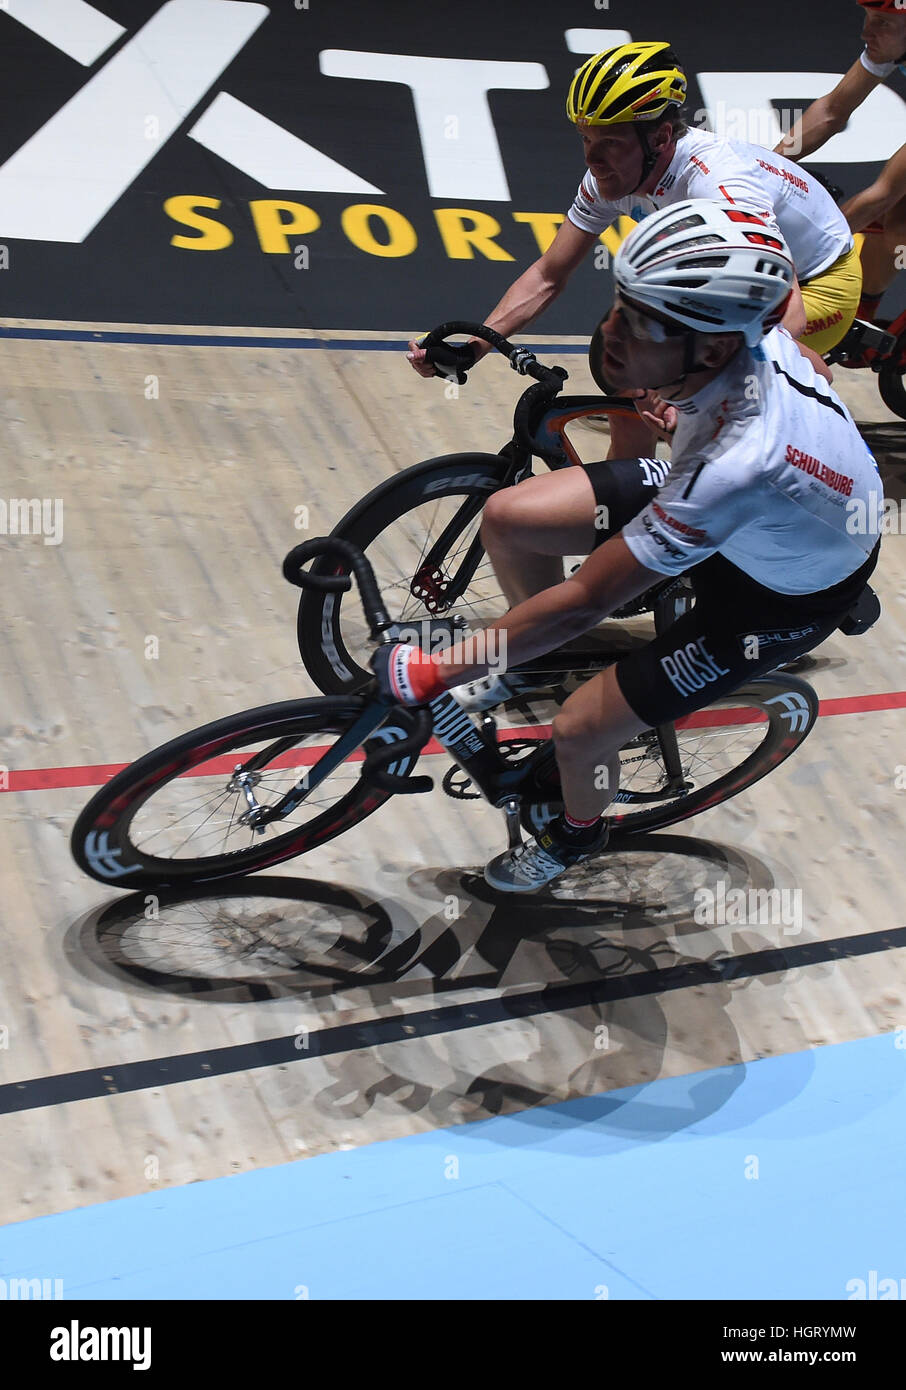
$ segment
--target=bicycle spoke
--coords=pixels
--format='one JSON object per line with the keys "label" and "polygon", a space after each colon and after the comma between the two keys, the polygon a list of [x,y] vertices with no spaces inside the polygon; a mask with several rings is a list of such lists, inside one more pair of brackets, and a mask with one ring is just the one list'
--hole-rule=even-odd
{"label": "bicycle spoke", "polygon": [[[359,772],[343,764],[287,817],[265,825],[263,834],[241,819],[251,808],[241,788],[229,786],[235,772],[218,769],[206,776],[203,765],[192,769],[191,777],[179,776],[158,789],[138,811],[132,823],[131,835],[133,844],[141,853],[174,861],[234,854],[255,847],[304,824],[321,814],[354,786]],[[274,805],[300,781],[299,768],[258,770],[251,789],[256,802],[263,807]],[[244,765],[268,743],[243,749],[236,761]],[[199,781],[213,783],[200,791]]]}
{"label": "bicycle spoke", "polygon": [[[382,532],[367,548],[367,555],[374,568],[379,587],[391,617],[403,624],[414,624],[431,616],[423,600],[412,594],[413,581],[424,567],[428,554],[464,502],[461,494],[433,500],[412,508]],[[446,618],[459,617],[473,630],[485,626],[506,611],[508,604],[488,558],[483,555],[464,593],[446,609],[440,596],[438,616]],[[372,646],[366,626],[356,605],[346,602],[343,607],[342,630],[343,642],[353,659],[364,665]],[[479,516],[469,521],[447,550],[440,568],[440,587],[452,583],[480,530]]]}
{"label": "bicycle spoke", "polygon": [[[689,790],[697,790],[716,781],[742,762],[759,746],[764,736],[764,722],[747,725],[733,725],[729,727],[677,729],[677,738],[684,779],[690,786]],[[621,790],[649,794],[665,788],[666,778],[658,750],[655,745],[647,750],[624,750],[621,759]],[[665,789],[665,800],[676,794]]]}

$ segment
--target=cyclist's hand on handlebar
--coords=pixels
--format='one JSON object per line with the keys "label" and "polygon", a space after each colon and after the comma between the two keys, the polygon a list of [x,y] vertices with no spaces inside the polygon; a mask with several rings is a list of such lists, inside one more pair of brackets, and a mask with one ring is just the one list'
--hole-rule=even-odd
{"label": "cyclist's hand on handlebar", "polygon": [[407,359],[417,373],[426,379],[437,375],[434,366],[426,361],[426,354],[425,349],[421,348],[417,340],[411,340],[408,345]]}
{"label": "cyclist's hand on handlebar", "polygon": [[431,701],[444,691],[445,687],[439,667],[434,657],[414,645],[399,643],[386,643],[377,649],[371,660],[371,667],[377,678],[379,688],[382,694],[407,706],[421,705]]}
{"label": "cyclist's hand on handlebar", "polygon": [[663,439],[669,442],[676,428],[678,417],[678,413],[674,406],[660,398],[653,390],[626,391],[626,395],[633,398],[635,407],[642,420],[648,425]]}
{"label": "cyclist's hand on handlebar", "polygon": [[465,344],[454,344],[443,342],[427,348],[422,347],[416,340],[409,343],[408,359],[415,370],[423,377],[438,376],[464,384],[467,378],[467,373],[485,353],[478,348],[486,346],[473,341]]}

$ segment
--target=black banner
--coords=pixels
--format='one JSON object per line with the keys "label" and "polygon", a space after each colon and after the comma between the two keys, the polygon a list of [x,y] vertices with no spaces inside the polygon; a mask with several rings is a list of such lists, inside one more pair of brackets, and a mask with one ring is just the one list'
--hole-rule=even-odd
{"label": "black banner", "polygon": [[[553,237],[584,171],[580,142],[564,111],[571,74],[589,53],[626,37],[671,40],[690,77],[689,104],[723,134],[771,145],[782,127],[859,57],[862,10],[847,0],[819,8],[773,0],[728,11],[722,0],[686,8],[653,0],[642,11],[628,0],[494,0],[460,0],[444,5],[386,0],[283,0],[269,5],[233,0],[111,0],[62,21],[46,17],[40,34],[1,8],[0,255],[3,317],[401,331],[428,327],[447,317],[481,318]],[[906,140],[906,85],[898,75],[870,96],[838,143],[813,163],[851,194],[872,180],[886,156]],[[541,332],[586,332],[610,297],[608,256],[588,260],[539,322]]]}

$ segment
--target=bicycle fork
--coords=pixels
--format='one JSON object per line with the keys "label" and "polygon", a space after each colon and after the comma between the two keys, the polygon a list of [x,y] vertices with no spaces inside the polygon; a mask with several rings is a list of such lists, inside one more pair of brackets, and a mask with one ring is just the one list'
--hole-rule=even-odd
{"label": "bicycle fork", "polygon": [[366,707],[357,719],[311,769],[307,769],[286,794],[274,804],[260,805],[254,795],[258,769],[269,764],[283,753],[295,748],[299,742],[296,736],[290,736],[269,745],[244,764],[236,765],[228,788],[244,795],[249,809],[238,819],[263,835],[269,823],[283,819],[289,814],[350,755],[355,752],[386,719],[388,712],[392,707],[389,703],[375,700]]}

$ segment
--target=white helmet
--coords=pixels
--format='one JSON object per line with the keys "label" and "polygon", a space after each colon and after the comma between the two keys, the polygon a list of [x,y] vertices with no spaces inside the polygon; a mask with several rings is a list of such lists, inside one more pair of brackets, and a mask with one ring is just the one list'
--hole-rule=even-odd
{"label": "white helmet", "polygon": [[782,319],[794,281],[794,266],[784,238],[757,215],[732,204],[697,198],[675,204],[646,217],[621,244],[613,266],[617,289],[629,299],[687,327],[704,332],[741,332],[749,348]]}

